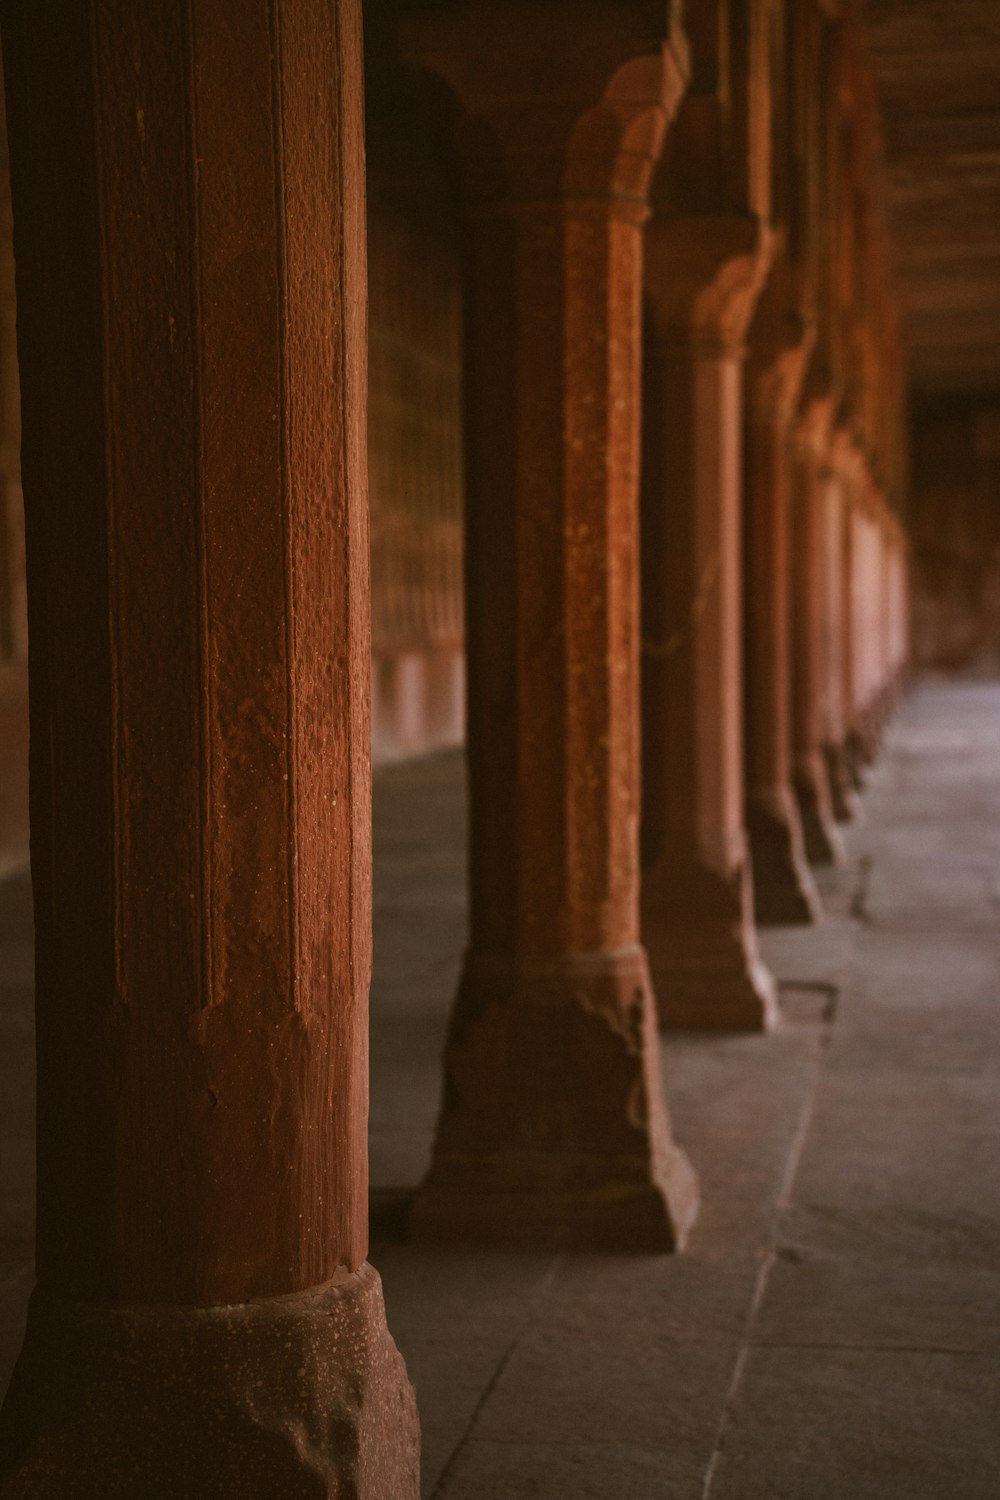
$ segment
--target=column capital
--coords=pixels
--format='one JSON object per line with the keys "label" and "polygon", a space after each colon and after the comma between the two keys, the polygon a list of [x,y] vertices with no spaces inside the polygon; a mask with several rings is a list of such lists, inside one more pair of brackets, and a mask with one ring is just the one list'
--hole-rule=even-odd
{"label": "column capital", "polygon": [[838,423],[832,435],[830,455],[831,466],[842,482],[849,498],[853,497],[860,487],[862,482],[864,462],[856,435],[850,426]]}
{"label": "column capital", "polygon": [[751,328],[748,367],[748,407],[751,420],[787,427],[794,419],[800,401],[816,341],[816,323],[806,288],[803,266],[781,254],[776,260]]}
{"label": "column capital", "polygon": [[593,205],[620,205],[625,218],[646,204],[652,171],[688,80],[687,42],[666,6],[660,24],[653,28],[630,8],[609,15],[606,7],[586,6],[570,19],[566,7],[548,4],[533,7],[515,36],[509,9],[462,6],[441,13],[430,8],[399,19],[399,51],[407,64],[443,78],[459,106],[455,143],[467,198],[472,206]]}
{"label": "column capital", "polygon": [[821,467],[827,463],[833,436],[836,413],[836,400],[831,392],[805,399],[794,432],[794,442],[799,455],[804,461],[813,463]]}
{"label": "column capital", "polygon": [[692,340],[716,352],[743,353],[745,339],[776,250],[774,233],[757,215],[736,212],[698,215],[654,216],[647,233],[645,289],[655,328],[661,338],[669,342]]}

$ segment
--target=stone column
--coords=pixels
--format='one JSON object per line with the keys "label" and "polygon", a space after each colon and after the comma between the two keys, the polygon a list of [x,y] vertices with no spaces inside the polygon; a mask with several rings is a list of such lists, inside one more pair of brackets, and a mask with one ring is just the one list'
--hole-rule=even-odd
{"label": "stone column", "polygon": [[762,1029],[776,1018],[775,985],[758,954],[744,818],[743,710],[741,636],[743,338],[770,262],[770,242],[752,214],[654,219],[648,232],[646,289],[650,312],[646,366],[643,486],[643,862],[642,927],[663,1023],[697,1028]]}
{"label": "stone column", "polygon": [[446,1045],[444,1096],[431,1169],[415,1205],[413,1225],[418,1234],[542,1245],[667,1249],[681,1243],[697,1208],[694,1174],[672,1140],[662,1093],[654,998],[639,937],[637,508],[642,237],[649,174],[682,83],[672,51],[662,49],[621,65],[589,98],[580,78],[571,111],[565,74],[553,99],[526,103],[522,59],[509,83],[518,109],[477,86],[467,96],[469,107],[486,108],[507,191],[480,203],[469,297],[469,506],[467,534],[471,942]]}
{"label": "stone column", "polygon": [[753,360],[748,372],[746,522],[747,823],[754,873],[757,919],[762,923],[787,924],[811,923],[821,916],[819,897],[807,863],[801,823],[792,788],[791,741],[790,538],[791,435],[799,394],[811,350],[811,337],[786,310],[789,304],[782,290],[783,273],[779,273],[757,318],[751,341]]}
{"label": "stone column", "polygon": [[791,575],[793,619],[793,691],[792,696],[793,778],[808,859],[815,864],[841,863],[845,856],[836,822],[828,766],[823,749],[830,709],[826,698],[831,674],[827,582],[827,545],[826,492],[830,482],[827,460],[832,412],[830,399],[820,398],[809,404],[796,433],[797,458],[793,496]]}
{"label": "stone column", "polygon": [[827,769],[833,810],[837,822],[854,822],[860,815],[860,804],[849,767],[846,752],[846,661],[849,630],[845,605],[846,539],[844,482],[835,465],[831,450],[831,464],[824,477],[823,490],[825,580],[824,585],[825,627],[824,719],[822,747]]}
{"label": "stone column", "polygon": [[845,496],[845,612],[848,623],[845,696],[847,757],[852,779],[859,790],[862,786],[865,768],[871,761],[865,730],[865,711],[867,698],[866,661],[867,642],[865,621],[866,523],[863,507],[864,461],[857,449],[852,449]]}
{"label": "stone column", "polygon": [[858,513],[860,528],[858,602],[860,671],[862,685],[860,729],[864,757],[869,764],[877,757],[880,739],[882,672],[881,649],[881,534],[877,511],[877,498],[868,475]]}
{"label": "stone column", "polygon": [[894,520],[893,534],[890,609],[891,657],[895,696],[897,701],[904,691],[908,656],[907,580],[908,572],[907,540],[897,516]]}
{"label": "stone column", "polygon": [[38,1277],[24,1346],[3,1412],[0,1469],[4,1496],[346,1496],[416,1500],[418,1439],[412,1391],[386,1326],[379,1278],[367,1263],[367,997],[370,963],[369,629],[365,438],[365,288],[360,16],[355,0],[197,0],[183,8],[106,0],[40,0],[3,9],[17,262],[31,637],[31,821],[37,939]]}
{"label": "stone column", "polygon": [[852,670],[851,557],[851,446],[849,433],[842,427],[833,432],[830,447],[830,464],[825,491],[827,580],[826,587],[828,638],[827,710],[823,749],[827,765],[834,811],[838,822],[849,822],[860,818],[862,810],[848,737],[851,711]]}

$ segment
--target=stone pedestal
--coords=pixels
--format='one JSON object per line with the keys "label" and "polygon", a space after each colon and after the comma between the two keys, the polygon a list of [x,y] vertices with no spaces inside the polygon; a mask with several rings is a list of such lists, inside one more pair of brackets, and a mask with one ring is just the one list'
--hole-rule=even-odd
{"label": "stone pedestal", "polygon": [[642,928],[664,1025],[713,1029],[762,1029],[776,1017],[775,984],[758,956],[744,822],[741,626],[741,491],[743,336],[770,261],[770,242],[753,215],[653,220],[648,233],[647,266],[648,327],[643,466],[643,865]]}
{"label": "stone pedestal", "polygon": [[403,1364],[386,1326],[380,1280],[370,1265],[306,1292],[227,1306],[136,1306],[109,1308],[52,1299],[37,1291],[30,1307],[26,1342],[4,1407],[1,1432],[14,1466],[0,1488],[5,1500],[44,1496],[106,1496],[111,1500],[174,1500],[179,1495],[221,1500],[234,1496],[375,1499],[418,1494],[418,1447],[415,1441],[413,1403]]}
{"label": "stone pedestal", "polygon": [[791,278],[787,268],[779,268],[770,284],[751,333],[752,361],[748,369],[748,447],[746,469],[746,540],[747,826],[753,863],[757,919],[762,924],[808,924],[821,918],[819,897],[808,866],[800,818],[792,788],[790,535],[791,433],[799,393],[812,345],[811,335],[789,311],[790,301],[784,285]]}
{"label": "stone pedestal", "polygon": [[[525,92],[524,58],[519,52],[504,75],[505,38],[456,32],[423,65],[440,66],[477,122],[476,157],[469,165],[477,224],[470,284],[467,581],[471,921],[470,949],[446,1049],[444,1096],[431,1169],[415,1203],[411,1227],[418,1235],[555,1246],[668,1250],[682,1243],[698,1202],[692,1170],[671,1139],[662,1094],[654,1000],[638,930],[638,681],[637,498],[642,230],[649,173],[682,85],[677,59],[668,46],[638,45],[609,24],[597,44],[576,26],[567,30],[562,52],[552,42],[553,15],[543,6],[537,21],[540,48],[531,87],[558,69],[557,101]],[[498,164],[504,190],[475,173],[489,159]]]}
{"label": "stone pedestal", "polygon": [[5,1497],[296,1495],[416,1499],[418,1438],[412,1390],[386,1331],[378,1278],[364,1266],[367,1247],[367,997],[370,969],[369,627],[365,441],[365,282],[360,13],[354,0],[155,6],[43,0],[4,19],[18,286],[31,647],[31,816],[37,952],[38,1290],[1,1427],[0,1489]]}
{"label": "stone pedestal", "polygon": [[697,1191],[691,1168],[673,1143],[663,1102],[654,1009],[645,954],[638,945],[619,952],[513,958],[472,953],[468,957],[449,1031],[446,1055],[446,1090],[431,1169],[415,1205],[413,1226],[420,1235],[534,1247],[651,1251],[680,1248],[697,1209]]}

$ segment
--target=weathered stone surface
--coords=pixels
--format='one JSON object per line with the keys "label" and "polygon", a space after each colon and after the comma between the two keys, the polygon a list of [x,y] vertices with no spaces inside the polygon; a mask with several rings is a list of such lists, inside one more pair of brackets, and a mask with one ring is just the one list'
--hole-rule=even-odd
{"label": "weathered stone surface", "polygon": [[753,898],[749,863],[737,863],[729,877],[713,873],[707,865],[668,856],[645,876],[643,890],[644,929],[661,1025],[671,1029],[702,1030],[767,1030],[777,1022],[776,982],[759,951],[753,919]]}
{"label": "weathered stone surface", "polygon": [[34,1293],[26,1340],[3,1410],[0,1491],[5,1500],[30,1500],[57,1495],[132,1500],[171,1500],[180,1495],[229,1500],[236,1495],[252,1500],[391,1500],[418,1493],[419,1435],[414,1399],[401,1358],[387,1331],[379,1277],[368,1265],[309,1292],[226,1307],[135,1307],[118,1309],[59,1302]]}
{"label": "weathered stone surface", "polygon": [[519,961],[517,965],[470,955],[452,1019],[446,1055],[444,1095],[432,1166],[415,1203],[410,1227],[420,1236],[599,1249],[668,1250],[681,1247],[696,1214],[698,1199],[693,1170],[672,1140],[662,1100],[654,1011],[644,954],[638,948],[630,953]]}
{"label": "weathered stone surface", "polygon": [[362,1267],[367,1253],[367,1000],[371,966],[364,180],[360,4],[351,0],[146,7],[46,0],[3,16],[17,262],[31,644],[31,842],[36,938],[38,1292],[0,1435],[3,1495],[334,1494],[413,1500],[418,1479],[412,1396],[385,1327],[377,1278]]}

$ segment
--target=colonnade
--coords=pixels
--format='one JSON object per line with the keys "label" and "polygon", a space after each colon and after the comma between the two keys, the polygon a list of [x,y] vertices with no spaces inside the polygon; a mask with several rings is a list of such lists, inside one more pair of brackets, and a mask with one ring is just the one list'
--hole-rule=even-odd
{"label": "colonnade", "polygon": [[[196,0],[183,12],[110,0],[42,0],[1,9],[11,155],[27,529],[39,1082],[38,1278],[24,1348],[0,1421],[0,1495],[417,1495],[415,1406],[367,1257],[367,995],[370,972],[370,711],[362,45],[359,0]],[[410,1228],[420,1237],[605,1249],[678,1250],[699,1206],[695,1170],[671,1138],[658,1026],[765,1029],[779,1018],[774,983],[757,952],[756,921],[819,918],[809,860],[831,860],[906,668],[907,594],[901,348],[875,204],[873,119],[849,20],[810,0],[726,0],[691,8],[685,32],[668,6],[377,6],[368,31],[375,64],[418,80],[460,194],[468,238],[464,287],[470,939],[446,1048],[444,1101],[431,1165]]]}

